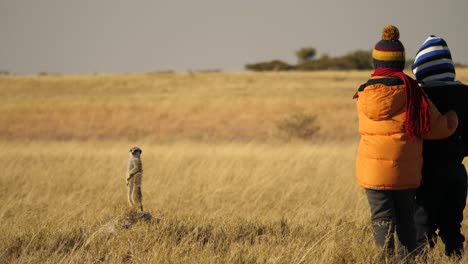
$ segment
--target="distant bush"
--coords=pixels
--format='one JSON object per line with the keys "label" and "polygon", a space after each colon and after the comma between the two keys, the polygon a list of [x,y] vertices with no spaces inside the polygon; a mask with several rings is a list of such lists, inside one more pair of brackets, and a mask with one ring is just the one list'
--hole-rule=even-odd
{"label": "distant bush", "polygon": [[327,55],[323,55],[322,57],[316,60],[298,65],[296,69],[300,70],[344,70],[353,69],[353,65],[349,62],[345,60],[342,58],[334,58],[330,57]]}
{"label": "distant bush", "polygon": [[300,70],[354,70],[352,69],[360,70],[373,69],[371,52],[367,51],[357,50],[340,57],[331,57],[327,55],[323,55],[318,59],[307,62],[297,65],[297,69]]}
{"label": "distant bush", "polygon": [[4,75],[2,76],[10,75],[10,72],[5,70],[0,70],[0,76],[1,76]]}
{"label": "distant bush", "polygon": [[362,70],[373,69],[372,56],[372,55],[371,51],[357,50],[352,52],[351,52],[342,57],[344,60],[350,63],[352,68],[355,69]]}
{"label": "distant bush", "polygon": [[275,60],[267,62],[261,62],[252,64],[248,64],[244,67],[248,70],[257,71],[272,71],[295,70],[307,71],[322,70],[368,70],[373,69],[372,58],[371,51],[359,50],[353,51],[342,56],[336,57],[331,57],[325,54],[318,59],[314,59],[317,51],[313,48],[302,48],[295,53],[298,59],[298,65],[290,65],[287,63],[279,60]]}
{"label": "distant bush", "polygon": [[319,131],[320,127],[316,123],[316,117],[310,114],[302,113],[297,113],[299,114],[294,114],[283,119],[278,122],[277,125],[278,130],[286,136],[286,137],[291,138],[308,139],[317,132]]}
{"label": "distant bush", "polygon": [[245,65],[246,70],[257,71],[286,71],[293,70],[294,66],[280,60],[272,60],[272,61],[249,64]]}
{"label": "distant bush", "polygon": [[39,76],[60,76],[63,74],[61,73],[55,72],[51,72],[41,71],[43,72],[39,72],[38,75]]}

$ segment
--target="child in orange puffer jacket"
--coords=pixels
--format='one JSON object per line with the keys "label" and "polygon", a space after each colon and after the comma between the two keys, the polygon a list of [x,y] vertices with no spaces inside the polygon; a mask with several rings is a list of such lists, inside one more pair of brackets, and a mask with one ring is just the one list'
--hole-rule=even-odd
{"label": "child in orange puffer jacket", "polygon": [[[371,218],[374,238],[377,244],[382,250],[382,258],[404,257],[416,250],[416,238],[414,220],[414,191],[420,185],[421,179],[423,138],[444,138],[449,136],[457,129],[458,121],[456,113],[450,110],[443,116],[437,109],[426,97],[416,81],[403,73],[405,62],[404,48],[399,39],[399,31],[395,26],[389,25],[384,28],[381,40],[375,45],[372,54],[375,71],[369,80],[359,88],[356,94],[359,123],[359,131],[361,135],[356,162],[356,174],[358,184],[365,188],[371,211]],[[400,243],[399,250],[395,253],[394,234],[395,230]]]}

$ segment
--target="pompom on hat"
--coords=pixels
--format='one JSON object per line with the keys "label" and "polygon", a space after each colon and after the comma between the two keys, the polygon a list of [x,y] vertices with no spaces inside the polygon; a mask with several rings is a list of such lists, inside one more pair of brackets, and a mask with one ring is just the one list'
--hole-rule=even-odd
{"label": "pompom on hat", "polygon": [[399,70],[403,70],[405,65],[405,50],[403,45],[399,40],[400,34],[398,28],[392,25],[386,25],[383,30],[381,39],[375,46],[372,52],[373,63],[375,69],[380,68],[393,68]]}
{"label": "pompom on hat", "polygon": [[427,38],[418,51],[416,55],[414,63],[412,65],[412,70],[417,80],[422,81],[455,81],[455,68],[452,60],[451,53],[447,45],[446,41],[442,38],[432,35],[428,38]]}

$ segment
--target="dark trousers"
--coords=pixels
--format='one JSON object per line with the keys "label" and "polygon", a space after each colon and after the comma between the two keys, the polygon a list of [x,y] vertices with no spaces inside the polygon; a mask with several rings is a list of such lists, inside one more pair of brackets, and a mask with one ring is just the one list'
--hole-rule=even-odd
{"label": "dark trousers", "polygon": [[416,234],[414,220],[414,210],[415,206],[413,189],[407,190],[376,190],[366,189],[367,196],[371,211],[371,218],[374,238],[377,244],[382,250],[383,256],[387,258],[395,256],[395,240],[394,236],[395,230],[397,235],[399,244],[396,254],[399,259],[405,258],[408,254],[413,252],[416,248]]}
{"label": "dark trousers", "polygon": [[464,165],[459,162],[453,161],[433,162],[425,161],[423,172],[423,182],[420,188],[416,192],[416,196],[417,206],[415,216],[415,220],[417,231],[417,240],[419,245],[423,246],[428,244],[431,248],[434,247],[437,237],[436,231],[439,230],[438,234],[445,245],[445,254],[448,256],[456,256],[460,257],[463,251],[463,243],[465,239],[461,232],[461,223],[463,220],[463,211],[466,205],[467,191],[467,174]]}

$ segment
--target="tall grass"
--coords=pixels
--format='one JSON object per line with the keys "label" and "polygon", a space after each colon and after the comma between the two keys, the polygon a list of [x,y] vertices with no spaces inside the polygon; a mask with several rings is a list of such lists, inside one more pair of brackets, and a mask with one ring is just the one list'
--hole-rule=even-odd
{"label": "tall grass", "polygon": [[7,261],[58,262],[62,260],[75,262],[100,260],[118,262],[125,257],[140,262],[153,261],[184,262],[255,262],[298,263],[321,259],[328,262],[338,258],[364,263],[373,256],[366,253],[373,249],[367,223],[368,215],[365,201],[359,188],[355,186],[352,170],[355,145],[323,144],[287,144],[275,145],[251,143],[233,143],[211,144],[202,143],[142,144],[145,170],[143,195],[145,208],[161,219],[159,223],[140,224],[130,230],[120,229],[110,231],[105,227],[126,211],[124,175],[127,150],[132,142],[10,142],[2,141],[0,154],[1,166],[7,169],[1,179],[2,193],[1,224],[2,258]]}
{"label": "tall grass", "polygon": [[[351,97],[358,84],[366,80],[368,72],[321,72],[315,73],[224,74],[220,73],[123,75],[111,76],[80,76],[0,77],[0,169],[0,263],[347,263],[377,263],[378,250],[374,246],[370,224],[370,213],[363,190],[355,184],[354,165],[357,142],[355,105]],[[124,228],[116,224],[128,211],[126,200],[125,172],[129,149],[137,144],[141,149],[144,168],[143,203],[146,210],[153,214],[152,221],[138,223],[130,228]],[[309,138],[285,136],[277,128],[290,117],[294,121],[301,115],[307,117],[314,116],[319,130]],[[444,257],[442,248],[439,244],[429,260],[433,263],[450,263],[455,262]],[[136,110],[141,116],[132,115]]]}

